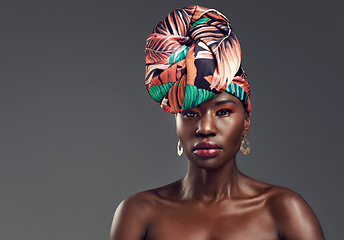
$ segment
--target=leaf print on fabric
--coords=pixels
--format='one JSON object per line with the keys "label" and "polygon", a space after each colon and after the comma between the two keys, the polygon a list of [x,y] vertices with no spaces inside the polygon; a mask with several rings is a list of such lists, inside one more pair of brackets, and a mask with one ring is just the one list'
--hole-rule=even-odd
{"label": "leaf print on fabric", "polygon": [[146,60],[146,74],[145,81],[147,89],[149,93],[155,101],[159,102],[162,108],[166,111],[176,113],[195,106],[225,91],[226,91],[241,99],[249,115],[251,110],[250,97],[250,89],[246,74],[241,67],[241,52],[239,42],[226,17],[215,9],[209,9],[195,5],[179,9],[168,14],[166,18],[155,26],[152,34],[148,37],[145,50]]}

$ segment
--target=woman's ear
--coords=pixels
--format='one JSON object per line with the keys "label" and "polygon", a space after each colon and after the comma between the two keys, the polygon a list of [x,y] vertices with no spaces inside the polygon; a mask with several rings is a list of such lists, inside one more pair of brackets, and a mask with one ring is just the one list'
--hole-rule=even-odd
{"label": "woman's ear", "polygon": [[250,117],[248,113],[245,113],[244,124],[244,132],[247,133],[249,132],[250,126]]}
{"label": "woman's ear", "polygon": [[176,113],[175,115],[174,113],[176,126],[176,132],[179,140],[178,127],[178,118],[177,120],[178,116],[178,113]]}

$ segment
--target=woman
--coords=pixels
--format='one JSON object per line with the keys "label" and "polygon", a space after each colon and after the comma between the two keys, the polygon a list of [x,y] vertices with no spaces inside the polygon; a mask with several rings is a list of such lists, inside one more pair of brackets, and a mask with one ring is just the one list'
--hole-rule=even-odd
{"label": "woman", "polygon": [[241,60],[239,43],[227,19],[218,11],[197,6],[191,6],[173,11],[157,25],[147,40],[146,53],[146,84],[149,93],[161,106],[165,110],[176,114],[176,128],[179,139],[178,146],[178,155],[185,153],[189,160],[187,174],[183,179],[163,187],[139,193],[123,201],[116,211],[110,235],[110,240],[155,240],[184,239],[188,240],[223,239],[254,239],[275,240],[280,239],[319,240],[324,238],[320,225],[313,211],[299,195],[285,188],[264,183],[245,176],[237,169],[235,157],[239,149],[245,154],[249,154],[249,144],[246,138],[249,130],[251,109],[249,84],[244,71],[240,65]]}

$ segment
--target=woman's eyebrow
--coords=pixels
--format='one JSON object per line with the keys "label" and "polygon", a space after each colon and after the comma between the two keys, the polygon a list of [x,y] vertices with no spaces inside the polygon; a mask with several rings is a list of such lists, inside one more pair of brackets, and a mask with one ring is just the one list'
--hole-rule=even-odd
{"label": "woman's eyebrow", "polygon": [[232,100],[222,100],[224,101],[219,101],[215,103],[215,107],[216,106],[228,103],[232,103],[236,105],[238,105]]}

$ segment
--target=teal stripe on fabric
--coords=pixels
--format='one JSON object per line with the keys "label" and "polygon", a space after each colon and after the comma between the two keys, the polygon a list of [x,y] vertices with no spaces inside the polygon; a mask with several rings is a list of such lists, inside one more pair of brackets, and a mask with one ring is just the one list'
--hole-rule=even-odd
{"label": "teal stripe on fabric", "polygon": [[182,48],[172,54],[169,58],[169,64],[171,65],[180,61],[187,58],[186,57],[186,56],[189,50],[189,49],[185,44]]}
{"label": "teal stripe on fabric", "polygon": [[236,97],[237,96],[241,101],[240,94],[240,90],[237,84],[235,84]]}
{"label": "teal stripe on fabric", "polygon": [[[182,108],[182,110],[184,110],[192,108],[216,96],[216,94],[212,92],[205,89],[200,89],[193,85],[191,85],[187,84],[186,87],[185,92],[185,96]],[[233,82],[232,81],[228,87],[227,87],[225,91],[233,95],[239,99],[243,104],[246,108],[247,106],[247,102],[248,96],[246,92],[237,84]]]}
{"label": "teal stripe on fabric", "polygon": [[175,56],[175,51],[169,58],[169,63],[171,66],[174,62]]}
{"label": "teal stripe on fabric", "polygon": [[190,30],[198,25],[203,24],[208,20],[211,18],[202,18],[198,20],[190,26]]}
{"label": "teal stripe on fabric", "polygon": [[159,85],[154,85],[149,88],[149,93],[155,100],[159,102],[162,101],[162,100],[170,89],[175,83],[176,82],[169,82],[171,83],[166,83]]}
{"label": "teal stripe on fabric", "polygon": [[186,46],[183,46],[180,52],[176,58],[175,63],[180,61],[184,59],[186,59],[187,54],[189,50],[190,49]]}
{"label": "teal stripe on fabric", "polygon": [[226,87],[225,91],[235,96],[242,102],[245,107],[247,106],[247,101],[248,97],[246,92],[245,92],[243,88],[242,88],[237,84],[233,82],[231,82],[227,88]]}
{"label": "teal stripe on fabric", "polygon": [[233,90],[234,86],[232,81],[225,90],[227,92],[233,95],[234,95],[235,91]]}
{"label": "teal stripe on fabric", "polygon": [[240,99],[244,99],[243,89],[241,87],[239,93],[240,91]]}
{"label": "teal stripe on fabric", "polygon": [[187,84],[186,86],[185,93],[185,97],[182,108],[184,110],[189,109],[198,105],[210,99],[215,96],[216,96],[216,94],[212,92],[205,89],[199,89],[195,86]]}
{"label": "teal stripe on fabric", "polygon": [[190,85],[186,85],[185,94],[184,100],[183,104],[182,109],[183,110],[189,109],[192,104],[191,105],[192,95],[193,90],[194,89],[190,88]]}

